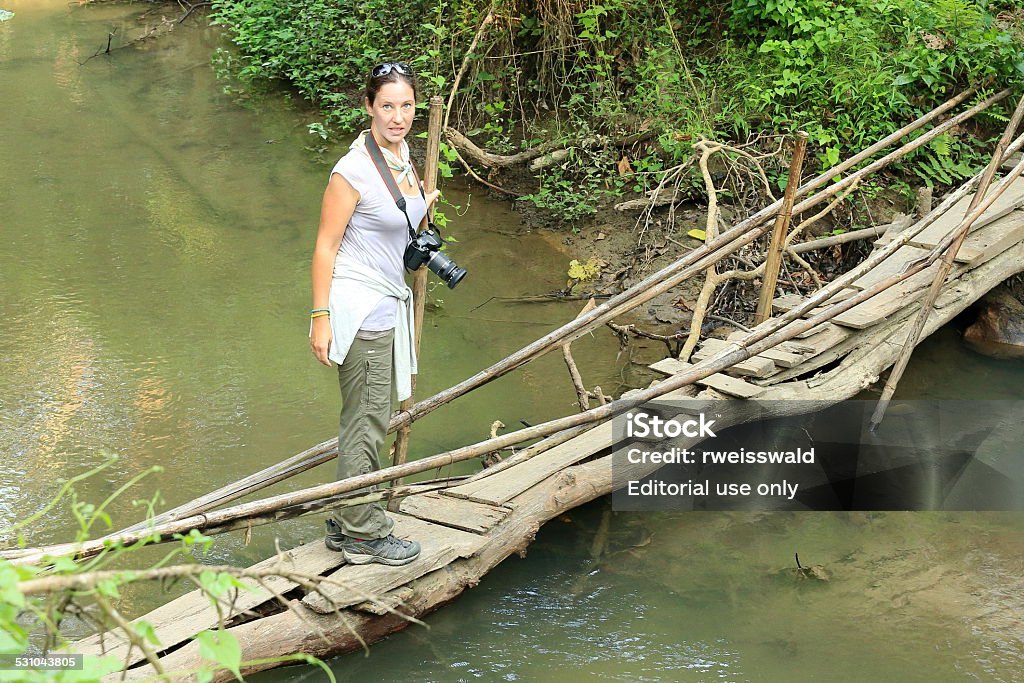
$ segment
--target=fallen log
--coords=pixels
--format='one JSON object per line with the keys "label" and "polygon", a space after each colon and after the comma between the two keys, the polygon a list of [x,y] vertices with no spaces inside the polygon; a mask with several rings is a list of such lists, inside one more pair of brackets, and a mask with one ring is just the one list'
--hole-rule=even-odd
{"label": "fallen log", "polygon": [[629,200],[615,204],[613,209],[620,211],[637,210],[663,206],[683,201],[689,198],[687,194],[674,190],[671,192],[659,192],[649,197]]}
{"label": "fallen log", "polygon": [[553,143],[546,143],[512,155],[498,155],[485,151],[456,129],[448,127],[443,131],[447,141],[466,158],[485,168],[504,168],[526,163],[552,150],[558,149],[560,145]]}
{"label": "fallen log", "polygon": [[[446,127],[444,133],[449,143],[464,156],[478,165],[489,169],[513,167],[533,161],[530,167],[530,171],[536,171],[564,159],[570,150],[564,147],[565,143],[561,141],[544,143],[512,155],[499,155],[483,150],[462,133],[454,128]],[[581,147],[606,146],[623,147],[654,137],[654,130],[644,130],[619,138],[605,140],[594,135],[579,141],[575,145]]]}

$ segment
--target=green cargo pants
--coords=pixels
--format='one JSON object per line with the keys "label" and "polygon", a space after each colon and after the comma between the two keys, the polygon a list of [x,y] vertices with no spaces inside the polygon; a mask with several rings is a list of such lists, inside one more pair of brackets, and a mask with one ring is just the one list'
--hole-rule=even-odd
{"label": "green cargo pants", "polygon": [[[376,339],[362,339],[357,336],[338,372],[342,403],[339,422],[339,453],[337,461],[337,480],[367,473],[380,469],[379,451],[385,440],[392,411],[392,378],[394,330]],[[384,538],[391,533],[394,523],[379,502],[335,510],[332,517],[346,535],[364,539]],[[378,487],[369,487],[358,492],[367,493]]]}

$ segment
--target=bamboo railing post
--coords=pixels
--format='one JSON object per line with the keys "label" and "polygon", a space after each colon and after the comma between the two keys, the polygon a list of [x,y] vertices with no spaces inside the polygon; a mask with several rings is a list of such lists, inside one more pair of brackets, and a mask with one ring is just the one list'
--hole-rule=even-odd
{"label": "bamboo railing post", "polygon": [[[424,192],[428,194],[436,189],[439,160],[439,152],[443,107],[443,100],[439,95],[430,98],[428,132],[424,172]],[[419,361],[425,304],[428,269],[422,265],[414,274],[412,287],[414,308],[415,350],[417,361]],[[406,424],[397,431],[395,446],[394,465],[401,465],[407,461],[411,424]],[[401,403],[400,410],[406,411],[415,403],[416,375],[412,377],[412,395]],[[396,512],[401,501],[395,498],[388,501],[388,509]],[[433,207],[430,207],[419,228],[424,228],[433,215]],[[400,480],[395,480],[391,486],[400,486]]]}
{"label": "bamboo railing post", "polygon": [[[585,411],[590,408],[588,395],[580,373],[571,352],[571,342],[566,342],[561,348],[564,360],[567,366],[572,383],[577,394],[579,406],[581,411]],[[578,318],[588,313],[596,307],[596,302],[594,298],[590,298],[576,318]]]}
{"label": "bamboo railing post", "polygon": [[782,205],[776,218],[766,257],[763,282],[754,322],[755,326],[763,322],[771,316],[771,308],[780,267],[785,238],[792,215],[792,210],[800,180],[807,143],[808,135],[805,131],[798,131],[796,142],[789,170],[789,174]]}
{"label": "bamboo railing post", "polygon": [[[952,267],[956,256],[968,234],[972,225],[981,214],[975,215],[975,210],[983,201],[991,183],[1003,160],[1007,148],[1010,144],[1016,131],[1024,117],[1024,96],[1022,96],[1005,130],[981,179],[964,218],[954,233],[955,237],[944,253],[939,267],[924,297],[922,307],[918,313],[900,354],[885,383],[881,397],[872,415],[869,429],[873,432],[881,422],[898,383],[920,338],[947,275]],[[1020,173],[1016,167],[1013,173]]]}

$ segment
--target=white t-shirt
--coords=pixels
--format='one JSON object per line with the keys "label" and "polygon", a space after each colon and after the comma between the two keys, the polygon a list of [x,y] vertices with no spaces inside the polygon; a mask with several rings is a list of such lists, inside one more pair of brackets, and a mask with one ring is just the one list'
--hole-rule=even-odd
{"label": "white t-shirt", "polygon": [[[344,234],[339,250],[339,256],[344,255],[378,271],[398,286],[405,285],[403,256],[410,239],[405,215],[397,206],[384,181],[366,152],[354,148],[338,161],[331,173],[339,173],[361,196]],[[369,331],[389,330],[395,327],[398,299],[389,296],[382,299],[364,320],[360,328]],[[406,208],[411,225],[415,231],[426,213],[425,201],[417,189],[409,188],[406,182],[399,188],[406,195]]]}

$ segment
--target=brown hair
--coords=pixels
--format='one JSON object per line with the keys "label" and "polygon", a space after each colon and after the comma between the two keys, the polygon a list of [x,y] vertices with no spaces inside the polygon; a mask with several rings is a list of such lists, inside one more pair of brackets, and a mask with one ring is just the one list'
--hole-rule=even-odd
{"label": "brown hair", "polygon": [[394,67],[387,73],[380,76],[374,77],[372,72],[378,68],[374,67],[371,71],[366,81],[365,96],[368,102],[372,105],[379,90],[387,83],[404,82],[412,88],[414,93],[414,98],[419,99],[419,93],[417,80],[413,72],[403,73]]}

